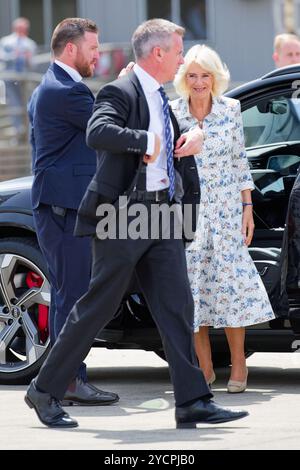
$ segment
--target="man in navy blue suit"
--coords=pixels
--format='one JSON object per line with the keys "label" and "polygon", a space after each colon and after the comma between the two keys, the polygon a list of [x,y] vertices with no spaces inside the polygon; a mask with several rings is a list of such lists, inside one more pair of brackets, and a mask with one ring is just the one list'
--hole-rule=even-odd
{"label": "man in navy blue suit", "polygon": [[[82,78],[91,77],[94,73],[96,63],[99,57],[98,29],[96,24],[90,20],[78,18],[69,18],[61,22],[54,31],[51,45],[54,61],[44,76],[42,82],[33,94],[28,107],[32,128],[31,141],[33,148],[33,168],[34,180],[32,190],[32,203],[39,244],[47,262],[52,290],[50,321],[50,337],[53,344],[60,332],[74,304],[88,290],[91,268],[91,244],[89,238],[77,238],[73,236],[77,210],[88,185],[96,170],[96,156],[94,151],[87,147],[85,140],[87,123],[92,114],[94,98],[88,87],[82,83]],[[118,401],[119,397],[113,393],[101,391],[87,382],[86,367],[82,364],[76,377],[70,385],[64,398],[64,404],[105,405]],[[78,344],[83,339],[78,336]]]}

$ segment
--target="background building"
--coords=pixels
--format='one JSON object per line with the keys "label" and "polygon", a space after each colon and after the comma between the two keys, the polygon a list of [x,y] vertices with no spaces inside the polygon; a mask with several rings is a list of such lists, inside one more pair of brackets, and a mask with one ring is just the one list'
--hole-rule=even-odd
{"label": "background building", "polygon": [[0,37],[9,34],[12,21],[19,16],[26,16],[31,22],[30,36],[39,44],[39,53],[34,59],[34,66],[31,71],[11,78],[22,87],[22,106],[16,111],[23,116],[25,134],[20,137],[12,124],[12,118],[16,112],[3,99],[5,94],[3,64],[0,65],[0,180],[30,174],[31,160],[31,151],[28,141],[28,124],[26,106],[28,98],[39,82],[50,61],[50,41],[53,29],[63,18],[78,16],[91,18],[100,26],[101,56],[97,69],[96,77],[87,83],[95,93],[107,81],[115,77],[120,69],[132,58],[130,42],[131,36],[138,24],[147,19],[162,16],[186,27],[185,49],[196,43],[204,43],[216,49],[230,70],[232,79],[231,86],[259,77],[274,68],[272,58],[274,34],[291,30],[297,32],[297,27],[300,23],[300,0],[0,0]]}
{"label": "background building", "polygon": [[8,34],[11,21],[18,16],[26,16],[31,20],[32,26],[31,35],[45,50],[49,49],[50,38],[54,26],[63,18],[69,16],[84,16],[95,20],[101,26],[101,42],[116,43],[129,43],[132,32],[141,21],[153,17],[162,17],[170,19],[187,27],[186,48],[194,42],[204,42],[216,49],[229,67],[234,82],[246,81],[263,74],[273,68],[272,55],[273,38],[276,33],[286,31],[286,26],[284,22],[284,5],[289,3],[294,5],[294,13],[295,25],[299,24],[300,14],[300,0],[295,0],[0,0],[0,36]]}

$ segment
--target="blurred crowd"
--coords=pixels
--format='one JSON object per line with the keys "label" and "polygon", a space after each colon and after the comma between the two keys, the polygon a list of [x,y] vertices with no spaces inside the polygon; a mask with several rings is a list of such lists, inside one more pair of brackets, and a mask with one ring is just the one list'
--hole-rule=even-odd
{"label": "blurred crowd", "polygon": [[[8,113],[13,131],[13,137],[12,141],[17,143],[27,137],[26,120],[24,112],[27,98],[24,94],[24,87],[22,87],[22,80],[26,79],[26,72],[33,70],[34,59],[38,51],[38,47],[35,41],[29,37],[30,29],[30,21],[26,18],[16,18],[12,24],[12,33],[0,39],[0,72],[4,78],[5,89],[4,89],[5,99],[2,100],[8,108]],[[283,67],[300,63],[300,39],[296,34],[290,33],[284,33],[276,36],[274,42],[273,60],[276,68]],[[112,74],[117,75],[131,58],[130,54],[121,47],[116,46],[115,48],[102,51],[95,70],[95,77],[100,77],[103,81],[107,81],[112,78]]]}

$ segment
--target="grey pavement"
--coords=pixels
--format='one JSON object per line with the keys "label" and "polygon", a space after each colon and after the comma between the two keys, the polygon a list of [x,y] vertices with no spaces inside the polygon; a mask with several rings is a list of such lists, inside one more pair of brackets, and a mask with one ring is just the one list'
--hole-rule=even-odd
{"label": "grey pavement", "polygon": [[255,354],[248,359],[249,375],[249,387],[245,393],[237,395],[226,394],[226,385],[229,375],[229,369],[217,369],[217,381],[214,385],[215,399],[218,403],[235,408],[243,408],[249,410],[250,416],[237,422],[209,426],[201,425],[195,430],[176,430],[174,419],[174,401],[166,364],[153,353],[141,351],[112,351],[94,348],[87,358],[90,380],[101,388],[119,393],[121,399],[119,404],[107,407],[75,407],[67,408],[71,415],[79,421],[80,427],[72,430],[59,430],[47,429],[39,423],[34,412],[25,405],[23,398],[26,386],[0,386],[0,449],[103,449],[112,450],[147,449],[170,450],[235,449],[300,449],[300,354]]}

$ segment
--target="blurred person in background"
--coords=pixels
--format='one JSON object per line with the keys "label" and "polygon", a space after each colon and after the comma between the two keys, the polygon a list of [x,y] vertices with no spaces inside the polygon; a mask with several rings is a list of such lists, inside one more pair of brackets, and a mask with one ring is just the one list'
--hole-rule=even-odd
{"label": "blurred person in background", "polygon": [[5,80],[6,90],[6,102],[9,107],[12,114],[12,124],[15,130],[17,139],[23,139],[25,131],[25,123],[22,115],[24,106],[24,100],[22,94],[22,88],[16,73],[21,75],[30,70],[34,54],[35,55],[37,46],[35,42],[28,37],[30,28],[30,23],[28,19],[24,18],[17,18],[12,24],[12,34],[4,37],[0,40],[0,60],[5,71],[10,72],[16,76]]}
{"label": "blurred person in background", "polygon": [[279,68],[287,66],[296,64],[300,64],[300,38],[295,34],[287,33],[276,35],[274,42],[274,49],[273,58],[276,68]]}

